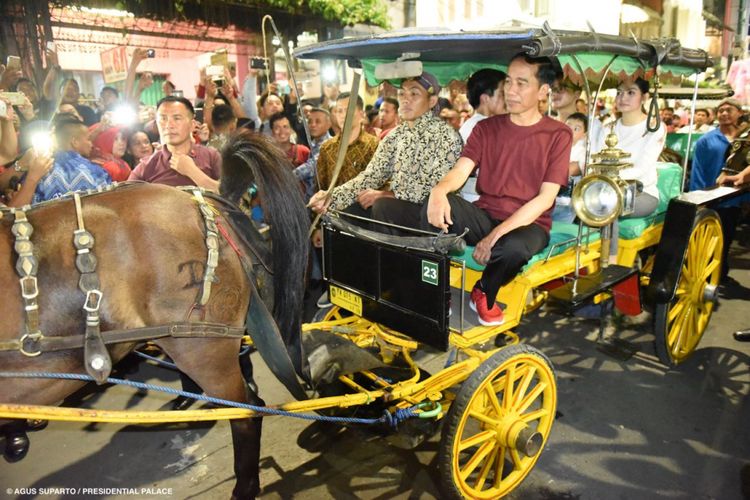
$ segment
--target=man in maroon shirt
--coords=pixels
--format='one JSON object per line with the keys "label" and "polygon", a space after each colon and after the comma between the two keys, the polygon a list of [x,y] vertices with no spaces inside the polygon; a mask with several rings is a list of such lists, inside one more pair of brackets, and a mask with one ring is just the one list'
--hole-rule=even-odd
{"label": "man in maroon shirt", "polygon": [[[188,186],[193,185],[218,192],[219,180],[221,169],[221,156],[214,148],[206,147],[192,142],[194,110],[190,101],[183,97],[167,96],[158,102],[156,121],[163,147],[149,157],[143,158],[139,164],[131,173],[128,180],[140,180],[148,182],[173,186]],[[173,410],[185,410],[194,403],[194,399],[178,395],[170,404]],[[180,372],[183,390],[200,394],[201,388],[191,379]]]}
{"label": "man in maroon shirt", "polygon": [[[568,165],[572,141],[571,131],[563,124],[540,114],[538,102],[546,97],[555,78],[553,66],[548,59],[531,59],[523,55],[518,55],[511,60],[504,86],[507,114],[490,117],[477,124],[456,164],[432,190],[426,206],[426,218],[430,225],[459,234],[468,227],[467,243],[475,246],[473,257],[479,263],[486,266],[481,278],[472,290],[470,306],[477,312],[480,324],[500,325],[504,319],[502,310],[495,301],[500,288],[512,280],[534,254],[540,251],[548,244],[552,210],[557,193],[568,181]],[[473,204],[451,193],[458,191],[477,165],[480,169],[476,187],[481,196]]]}
{"label": "man in maroon shirt", "polygon": [[137,180],[173,186],[195,185],[209,190],[218,191],[219,179],[221,171],[221,158],[217,150],[192,143],[191,137],[193,125],[194,110],[191,102],[182,97],[169,96],[162,99],[157,105],[157,124],[163,147],[151,156],[143,159],[131,173],[128,180]]}

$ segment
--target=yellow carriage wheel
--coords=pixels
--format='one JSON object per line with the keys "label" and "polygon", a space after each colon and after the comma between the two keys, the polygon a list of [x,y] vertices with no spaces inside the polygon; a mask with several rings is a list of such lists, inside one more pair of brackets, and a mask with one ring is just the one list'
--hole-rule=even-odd
{"label": "yellow carriage wheel", "polygon": [[717,290],[720,279],[723,242],[723,235],[719,217],[713,210],[703,209],[697,214],[685,253],[674,298],[668,304],[657,304],[654,311],[655,321],[655,345],[657,354],[661,362],[669,366],[675,366],[689,357],[695,350],[708,324],[715,305]]}
{"label": "yellow carriage wheel", "polygon": [[501,350],[483,362],[461,386],[445,418],[439,456],[442,486],[446,495],[452,498],[496,499],[506,495],[519,485],[533,468],[549,436],[556,411],[556,380],[551,363],[541,352],[526,344],[517,344]]}
{"label": "yellow carriage wheel", "polygon": [[318,309],[315,313],[312,319],[312,322],[332,321],[342,319],[351,315],[349,312],[342,309],[338,306],[334,305],[324,308]]}

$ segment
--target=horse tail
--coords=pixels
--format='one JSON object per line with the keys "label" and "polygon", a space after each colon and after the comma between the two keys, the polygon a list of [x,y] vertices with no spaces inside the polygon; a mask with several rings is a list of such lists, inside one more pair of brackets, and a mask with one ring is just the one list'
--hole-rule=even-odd
{"label": "horse tail", "polygon": [[308,261],[308,232],[310,221],[303,199],[300,184],[293,172],[289,162],[278,147],[263,135],[245,130],[234,134],[223,150],[222,174],[219,187],[221,195],[236,203],[252,184],[256,184],[265,219],[270,226],[273,264],[274,305],[272,313],[297,370],[301,370],[303,360],[300,336],[305,285],[304,277]]}

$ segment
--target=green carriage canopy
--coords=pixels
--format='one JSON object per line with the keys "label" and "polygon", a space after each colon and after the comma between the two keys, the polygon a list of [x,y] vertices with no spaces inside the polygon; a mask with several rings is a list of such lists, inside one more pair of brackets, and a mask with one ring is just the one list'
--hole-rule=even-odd
{"label": "green carriage canopy", "polygon": [[576,83],[582,83],[583,77],[594,82],[600,82],[607,66],[611,61],[610,76],[616,78],[627,76],[651,77],[658,65],[660,77],[671,79],[702,72],[713,63],[705,51],[683,48],[677,39],[640,40],[612,35],[566,31],[554,32],[547,27],[480,32],[405,30],[364,37],[348,38],[320,43],[295,50],[295,56],[304,59],[346,59],[351,67],[362,67],[368,83],[371,87],[380,83],[374,74],[374,68],[379,64],[400,59],[421,61],[425,70],[435,75],[441,85],[446,85],[453,80],[464,80],[480,68],[493,68],[505,71],[511,58],[521,52],[533,57],[557,57],[567,78]]}

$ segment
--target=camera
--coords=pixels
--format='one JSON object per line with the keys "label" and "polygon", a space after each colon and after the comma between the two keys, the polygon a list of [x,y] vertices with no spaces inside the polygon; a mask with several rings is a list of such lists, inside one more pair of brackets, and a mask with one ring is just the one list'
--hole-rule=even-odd
{"label": "camera", "polygon": [[19,106],[24,104],[26,100],[24,94],[21,92],[0,92],[0,98],[7,100],[10,104],[15,106]]}
{"label": "camera", "polygon": [[268,63],[266,58],[260,57],[251,57],[250,61],[250,65],[251,69],[255,69],[266,70],[268,67]]}
{"label": "camera", "polygon": [[209,65],[206,69],[206,75],[219,87],[223,86],[224,76],[224,67],[220,65]]}
{"label": "camera", "polygon": [[146,52],[147,59],[148,58],[154,58],[155,56],[155,50],[153,49],[148,49]]}

